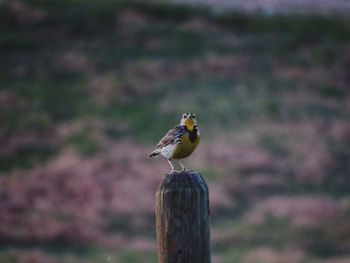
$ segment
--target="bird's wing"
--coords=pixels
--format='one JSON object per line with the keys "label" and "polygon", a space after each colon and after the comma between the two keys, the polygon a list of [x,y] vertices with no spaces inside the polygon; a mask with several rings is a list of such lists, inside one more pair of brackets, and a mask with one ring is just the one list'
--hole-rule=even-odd
{"label": "bird's wing", "polygon": [[186,131],[184,127],[180,125],[177,125],[176,127],[168,131],[166,135],[160,140],[156,147],[157,148],[162,148],[170,144],[177,143],[178,143],[181,138],[185,133]]}

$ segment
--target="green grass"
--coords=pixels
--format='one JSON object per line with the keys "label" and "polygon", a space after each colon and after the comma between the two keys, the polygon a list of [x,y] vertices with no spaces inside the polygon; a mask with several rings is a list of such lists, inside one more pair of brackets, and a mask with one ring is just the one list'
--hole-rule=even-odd
{"label": "green grass", "polygon": [[[67,249],[64,251],[60,251],[56,252],[52,251],[44,251],[28,249],[7,248],[0,250],[0,261],[3,263],[11,263],[18,262],[19,258],[34,258],[38,260],[43,260],[42,263],[46,260],[53,260],[54,262],[58,261],[64,263],[91,263],[95,262],[108,263],[122,263],[126,262],[135,263],[140,262],[140,258],[143,262],[148,263],[152,263],[156,262],[157,257],[155,252],[142,252],[134,250],[124,249],[111,250],[96,248],[91,248],[82,253],[82,252]],[[31,254],[34,254],[34,256],[30,257]],[[38,252],[40,253],[38,257]]]}
{"label": "green grass", "polygon": [[34,144],[32,145],[28,145],[22,146],[18,148],[13,152],[5,156],[0,156],[0,171],[7,171],[18,168],[23,169],[29,169],[34,167],[46,161],[55,156],[57,150],[55,147],[47,145],[40,145]]}
{"label": "green grass", "polygon": [[331,17],[327,17],[315,15],[293,15],[289,16],[275,15],[271,16],[259,15],[250,16],[249,14],[243,14],[234,12],[216,17],[216,20],[221,24],[225,25],[230,28],[239,30],[245,32],[263,33],[272,31],[276,31],[289,36],[291,42],[296,44],[308,42],[309,43],[314,43],[325,37],[341,41],[349,41],[350,25],[350,20],[347,18]]}
{"label": "green grass", "polygon": [[117,255],[119,256],[117,256],[120,262],[125,262],[136,263],[140,262],[141,257],[142,258],[142,262],[148,263],[152,263],[156,262],[157,258],[155,253],[153,252],[149,252],[145,253],[145,252],[142,253],[134,251],[130,251],[126,250],[127,251],[122,251],[122,252]]}
{"label": "green grass", "polygon": [[98,152],[100,149],[100,145],[90,136],[86,133],[82,131],[71,135],[67,138],[65,144],[69,144],[74,146],[78,153],[86,157],[91,156]]}
{"label": "green grass", "polygon": [[73,81],[68,78],[58,80],[53,77],[50,80],[46,77],[37,77],[33,79],[26,79],[12,80],[2,87],[7,91],[16,93],[16,105],[1,105],[0,108],[5,116],[1,120],[3,128],[11,132],[15,132],[23,130],[40,130],[50,128],[58,122],[67,121],[75,117],[84,115],[88,110],[89,100],[85,91],[79,81],[73,80]]}
{"label": "green grass", "polygon": [[285,140],[288,138],[275,135],[265,134],[264,136],[263,134],[259,140],[259,143],[260,147],[272,155],[273,155],[280,158],[285,158],[288,156],[289,152],[285,144]]}
{"label": "green grass", "polygon": [[255,248],[265,247],[269,247],[277,251],[279,251],[286,247],[293,237],[295,231],[287,221],[274,218],[270,218],[261,224],[251,224],[236,220],[227,220],[217,221],[213,224],[211,229],[212,233],[222,233],[230,240],[218,241],[212,244],[213,249],[212,250],[213,255],[219,255],[223,260],[223,262],[232,262],[233,258],[237,262],[243,262],[244,257],[249,253],[249,251]]}
{"label": "green grass", "polygon": [[320,95],[326,98],[335,98],[340,99],[345,97],[345,91],[336,86],[332,86],[328,84],[322,84],[317,87],[317,91],[318,91]]}

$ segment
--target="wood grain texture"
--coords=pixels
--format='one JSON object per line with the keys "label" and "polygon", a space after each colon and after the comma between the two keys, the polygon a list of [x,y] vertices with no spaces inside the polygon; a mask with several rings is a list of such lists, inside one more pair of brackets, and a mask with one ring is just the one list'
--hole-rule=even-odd
{"label": "wood grain texture", "polygon": [[207,184],[198,172],[187,172],[167,174],[160,185],[156,194],[156,217],[157,231],[158,253],[158,263],[210,263],[210,242],[209,219],[209,196]]}

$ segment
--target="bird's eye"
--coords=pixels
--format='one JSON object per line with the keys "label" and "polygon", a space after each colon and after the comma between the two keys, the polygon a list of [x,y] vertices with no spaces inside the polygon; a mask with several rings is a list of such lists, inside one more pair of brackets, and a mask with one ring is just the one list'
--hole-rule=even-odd
{"label": "bird's eye", "polygon": [[192,118],[195,119],[196,115],[195,117],[195,114],[192,114]]}
{"label": "bird's eye", "polygon": [[185,114],[183,114],[183,118],[187,118],[187,115]]}

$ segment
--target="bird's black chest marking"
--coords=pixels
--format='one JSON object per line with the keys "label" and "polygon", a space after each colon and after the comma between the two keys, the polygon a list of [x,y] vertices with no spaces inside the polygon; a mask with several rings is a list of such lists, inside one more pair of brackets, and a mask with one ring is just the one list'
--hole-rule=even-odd
{"label": "bird's black chest marking", "polygon": [[190,143],[194,143],[197,139],[198,135],[198,131],[196,127],[191,131],[188,130],[189,138],[189,140],[192,142]]}

